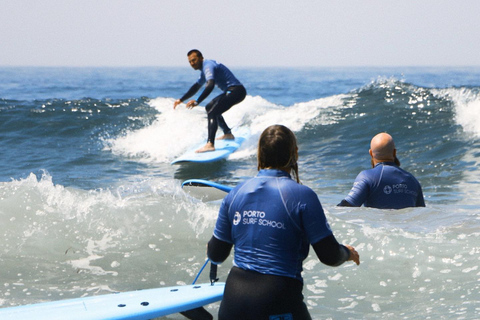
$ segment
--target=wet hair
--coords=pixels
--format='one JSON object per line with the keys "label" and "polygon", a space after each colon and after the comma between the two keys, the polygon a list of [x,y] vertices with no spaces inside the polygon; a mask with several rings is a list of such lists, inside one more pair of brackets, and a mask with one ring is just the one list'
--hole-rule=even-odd
{"label": "wet hair", "polygon": [[272,125],[265,129],[259,138],[258,149],[258,170],[267,168],[280,169],[291,168],[293,172],[293,176],[299,183],[297,157],[297,144],[295,134],[289,129],[282,125]]}
{"label": "wet hair", "polygon": [[202,53],[198,50],[197,49],[193,49],[191,50],[187,53],[187,57],[194,53],[196,53],[197,57],[202,58],[203,58],[203,57]]}

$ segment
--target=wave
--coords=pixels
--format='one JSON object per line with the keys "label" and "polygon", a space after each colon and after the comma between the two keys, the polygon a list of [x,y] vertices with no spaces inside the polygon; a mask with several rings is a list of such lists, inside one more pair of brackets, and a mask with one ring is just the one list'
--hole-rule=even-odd
{"label": "wave", "polygon": [[[33,172],[26,178],[0,183],[1,203],[1,218],[0,231],[6,233],[16,228],[22,229],[24,234],[32,235],[50,232],[49,226],[56,225],[61,221],[68,225],[70,220],[74,222],[71,226],[63,226],[70,228],[72,232],[76,226],[90,230],[89,236],[97,236],[107,230],[116,230],[120,233],[130,233],[134,234],[142,230],[122,230],[133,226],[131,222],[151,219],[150,214],[158,215],[156,205],[158,201],[162,202],[162,210],[178,212],[198,201],[182,191],[180,183],[173,180],[157,179],[145,179],[136,182],[126,181],[119,181],[117,186],[107,189],[84,190],[53,183],[53,177],[45,171],[39,179]],[[168,215],[164,220],[172,222],[175,218]],[[4,223],[9,220],[13,225]],[[202,227],[196,231],[202,232]],[[142,228],[149,226],[145,224]]]}
{"label": "wave", "polygon": [[464,88],[457,88],[439,89],[433,90],[434,94],[441,99],[446,99],[452,101],[455,106],[455,120],[471,138],[480,138],[480,88]]}
{"label": "wave", "polygon": [[[274,124],[284,124],[296,133],[305,170],[309,172],[320,172],[327,177],[340,170],[350,177],[368,165],[368,150],[371,137],[379,132],[386,131],[394,136],[401,162],[428,185],[435,185],[435,195],[455,193],[454,187],[465,178],[464,172],[474,172],[479,148],[479,88],[425,88],[391,78],[376,80],[350,92],[297,103],[287,106],[271,102],[260,96],[250,96],[224,114],[227,123],[234,129],[247,126],[252,135],[230,159],[237,161],[254,161],[258,137],[267,126]],[[4,148],[18,160],[13,169],[10,160],[2,161],[2,171],[17,177],[25,177],[25,173],[36,172],[39,168],[60,172],[56,176],[62,184],[77,184],[77,180],[87,181],[87,188],[95,186],[98,180],[115,182],[123,177],[147,174],[172,175],[166,167],[175,158],[188,149],[204,143],[207,133],[207,122],[204,107],[188,110],[182,105],[173,111],[173,98],[159,97],[152,99],[101,100],[95,99],[73,100],[46,100],[31,102],[4,100],[0,110],[5,120]],[[345,184],[353,178],[345,178]]]}
{"label": "wave", "polygon": [[[285,106],[272,103],[259,96],[250,96],[224,114],[226,121],[234,128],[247,125],[253,137],[245,146],[253,146],[262,130],[272,124],[284,124],[303,137],[317,130],[324,134],[324,139],[332,139],[337,135],[348,141],[363,135],[365,141],[369,141],[372,135],[381,131],[386,131],[395,135],[408,137],[406,143],[413,143],[417,140],[436,140],[440,137],[464,134],[458,131],[458,124],[467,132],[477,135],[480,130],[477,119],[480,115],[476,109],[480,104],[477,89],[431,89],[419,87],[390,78],[375,81],[366,86],[346,94],[341,94]],[[191,110],[187,110],[181,106],[174,111],[172,107],[174,99],[161,97],[147,101],[149,105],[158,112],[155,119],[149,125],[137,130],[131,130],[121,137],[114,137],[107,142],[114,153],[131,157],[140,157],[144,160],[168,162],[193,145],[202,143],[206,138],[206,114],[201,106]],[[329,131],[321,128],[329,126],[335,128]]]}
{"label": "wave", "polygon": [[[132,157],[137,157],[144,161],[152,161],[169,162],[193,145],[200,144],[206,140],[207,130],[207,123],[205,111],[201,106],[188,111],[183,105],[173,110],[173,98],[157,98],[149,101],[149,105],[159,112],[152,124],[138,130],[133,130],[121,137],[117,137],[107,141],[108,146],[116,154]],[[270,125],[277,124],[282,124],[287,126],[295,132],[300,132],[307,126],[311,126],[329,124],[336,121],[335,110],[342,107],[343,95],[336,96],[319,99],[286,107],[272,103],[258,96],[248,96],[243,102],[224,113],[225,120],[233,130],[240,127],[248,127],[252,136],[244,143],[242,157],[249,157],[255,154],[256,143],[261,132]]]}
{"label": "wave", "polygon": [[[385,78],[373,82],[357,91],[359,96],[371,99],[378,103],[377,107],[381,106],[385,108],[390,106],[389,110],[397,111],[402,108],[405,113],[399,114],[399,118],[407,118],[414,121],[412,117],[408,118],[409,111],[412,116],[422,117],[416,121],[427,124],[432,120],[441,122],[445,122],[452,125],[460,125],[465,133],[474,138],[480,137],[480,127],[479,123],[480,117],[480,87],[463,87],[431,88],[416,86],[412,84],[392,78]],[[365,106],[372,106],[371,102]]]}
{"label": "wave", "polygon": [[[479,88],[459,88],[431,89],[417,86],[392,78],[374,80],[369,84],[345,94],[340,94],[298,103],[288,106],[273,103],[260,96],[248,96],[245,101],[223,114],[232,127],[248,126],[255,138],[268,125],[279,123],[288,126],[297,133],[319,126],[342,124],[340,130],[345,127],[352,132],[357,132],[368,123],[374,124],[366,127],[408,132],[422,126],[434,129],[441,127],[438,134],[448,126],[460,125],[466,133],[476,138],[480,137],[479,112],[480,105]],[[167,161],[182,152],[187,146],[183,143],[171,143],[181,140],[190,145],[202,142],[206,136],[206,124],[205,113],[202,108],[195,108],[192,112],[181,107],[172,111],[173,98],[160,97],[155,99],[144,98],[119,100],[105,99],[58,100],[37,100],[29,102],[3,99],[0,104],[0,111],[5,120],[4,129],[7,134],[24,130],[34,136],[33,131],[42,130],[43,136],[76,137],[79,132],[101,137],[115,152],[129,156],[145,155],[157,161]],[[172,151],[170,158],[155,148],[156,144]]]}
{"label": "wave", "polygon": [[[4,299],[0,299],[0,305],[5,306],[147,288],[191,282],[205,261],[205,245],[210,237],[218,210],[218,204],[203,203],[184,194],[177,184],[158,180],[151,180],[132,186],[120,186],[115,190],[99,190],[85,191],[53,184],[50,174],[45,173],[41,180],[32,175],[28,178],[0,184],[0,230],[4,236],[2,258]],[[305,299],[310,306],[329,305],[318,312],[342,316],[342,310],[350,305],[352,311],[360,317],[367,314],[373,318],[385,317],[393,304],[402,306],[402,312],[413,313],[419,302],[431,304],[431,296],[437,294],[456,303],[463,300],[474,301],[478,295],[478,283],[473,275],[479,270],[476,261],[478,228],[471,211],[451,213],[455,206],[434,206],[424,208],[406,209],[396,212],[364,208],[326,207],[330,224],[339,242],[353,244],[361,254],[363,267],[354,269],[348,264],[339,268],[325,268],[312,253],[304,263]],[[219,277],[225,280],[232,262],[229,258],[219,269]],[[337,281],[345,276],[364,280],[361,289],[352,281]],[[417,291],[429,293],[427,298],[411,298]],[[450,306],[439,302],[440,314],[444,314]],[[332,300],[327,305],[323,294],[327,289]],[[374,304],[374,311],[368,308]]]}
{"label": "wave", "polygon": [[[75,188],[69,188],[53,183],[51,175],[45,172],[40,179],[31,173],[27,178],[0,183],[0,231],[2,235],[2,264],[5,269],[3,278],[6,292],[29,299],[45,299],[44,293],[48,290],[50,299],[57,299],[68,292],[75,296],[110,292],[139,286],[143,279],[147,287],[159,286],[158,282],[172,283],[171,273],[177,273],[176,281],[190,282],[195,270],[191,267],[204,261],[204,246],[216,215],[216,208],[189,197],[183,192],[179,184],[173,180],[155,179],[135,183],[120,184],[114,189],[99,189],[87,191]],[[29,292],[14,293],[22,288],[21,283],[34,281],[35,285],[29,288]],[[182,247],[186,244],[194,250],[182,257]],[[57,283],[62,289],[52,288],[50,283]],[[9,299],[9,303],[22,304],[15,299]],[[167,262],[173,256],[177,257],[173,263]],[[142,270],[140,280],[137,275],[140,268]],[[200,238],[198,243],[187,243]],[[35,281],[38,277],[41,269],[41,280]],[[20,258],[24,263],[18,264]]]}

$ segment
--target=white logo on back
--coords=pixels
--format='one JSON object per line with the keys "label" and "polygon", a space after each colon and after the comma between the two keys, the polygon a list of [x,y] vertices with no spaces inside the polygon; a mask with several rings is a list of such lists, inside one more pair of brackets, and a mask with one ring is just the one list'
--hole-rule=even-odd
{"label": "white logo on back", "polygon": [[233,223],[234,225],[238,225],[241,219],[241,214],[237,211],[234,216]]}
{"label": "white logo on back", "polygon": [[391,186],[387,185],[386,185],[383,190],[385,194],[389,194],[393,191],[392,190]]}

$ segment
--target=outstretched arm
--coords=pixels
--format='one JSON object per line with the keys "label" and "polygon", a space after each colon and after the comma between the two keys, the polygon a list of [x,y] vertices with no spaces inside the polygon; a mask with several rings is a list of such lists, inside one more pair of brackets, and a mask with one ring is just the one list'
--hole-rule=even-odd
{"label": "outstretched arm", "polygon": [[174,103],[174,109],[181,103],[192,96],[200,89],[201,85],[197,83],[196,83],[192,85],[192,86],[181,98],[176,100]]}
{"label": "outstretched arm", "polygon": [[215,84],[214,80],[209,80],[204,90],[200,96],[197,100],[190,100],[187,104],[187,108],[191,109],[192,108],[196,106],[204,100],[212,91],[215,85]]}

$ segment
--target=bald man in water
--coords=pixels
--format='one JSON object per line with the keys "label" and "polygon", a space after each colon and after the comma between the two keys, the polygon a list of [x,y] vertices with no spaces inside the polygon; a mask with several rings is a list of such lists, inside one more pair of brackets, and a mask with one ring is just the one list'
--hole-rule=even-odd
{"label": "bald man in water", "polygon": [[371,157],[372,169],[362,171],[357,177],[350,192],[347,196],[338,206],[349,206],[356,207],[363,206],[384,209],[399,209],[409,207],[425,207],[424,199],[422,189],[420,184],[414,176],[408,172],[400,168],[400,163],[396,156],[396,150],[393,138],[388,133],[378,133],[371,141],[369,153]]}

